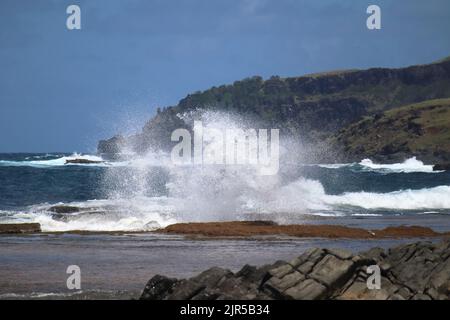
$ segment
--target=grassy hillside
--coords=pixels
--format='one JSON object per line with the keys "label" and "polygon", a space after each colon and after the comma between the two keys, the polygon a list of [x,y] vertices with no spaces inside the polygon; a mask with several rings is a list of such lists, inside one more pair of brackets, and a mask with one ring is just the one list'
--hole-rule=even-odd
{"label": "grassy hillside", "polygon": [[374,159],[400,161],[413,155],[427,162],[450,161],[450,99],[430,100],[393,109],[380,114],[366,117],[362,120],[340,131],[331,141],[340,150],[340,154],[353,161],[368,157]]}

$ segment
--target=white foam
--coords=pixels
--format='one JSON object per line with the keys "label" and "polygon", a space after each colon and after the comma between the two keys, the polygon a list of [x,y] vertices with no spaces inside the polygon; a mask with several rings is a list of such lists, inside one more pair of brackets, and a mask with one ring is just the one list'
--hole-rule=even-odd
{"label": "white foam", "polygon": [[[171,216],[173,210],[167,198],[161,197],[157,198],[137,197],[132,199],[118,199],[92,200],[81,202],[77,202],[52,204],[42,204],[30,206],[25,213],[10,214],[2,217],[2,223],[9,223],[32,222],[40,223],[42,231],[46,232],[79,230],[84,231],[148,231],[163,227],[176,222]],[[81,211],[65,215],[68,220],[61,220],[53,216],[50,208],[56,205],[76,206]]]}
{"label": "white foam", "polygon": [[[144,155],[128,154],[128,160],[116,161],[107,161],[99,156],[95,155],[73,153],[71,156],[62,156],[56,159],[44,160],[11,161],[9,160],[0,160],[0,166],[28,166],[38,168],[44,168],[64,166],[76,166],[99,167],[134,167],[139,168],[157,166],[170,166],[170,156],[161,152],[156,153],[150,152]],[[78,159],[92,161],[98,162],[96,163],[65,163],[69,160],[76,160]],[[33,159],[38,159],[45,156],[33,156]]]}
{"label": "white foam", "polygon": [[379,209],[402,210],[419,210],[450,209],[450,186],[438,186],[438,187],[415,190],[404,190],[387,193],[377,193],[363,192],[345,193],[341,195],[324,195],[322,199],[326,204],[334,206],[352,206],[367,209]]}
{"label": "white foam", "polygon": [[[109,165],[101,157],[93,155],[86,155],[75,153],[70,156],[63,156],[55,159],[45,160],[38,160],[16,161],[0,160],[0,165],[7,166],[26,166],[46,168],[46,167],[61,166],[67,165],[68,166],[74,165],[93,166],[105,166]],[[74,160],[79,159],[93,161],[98,161],[102,163],[84,164],[66,164],[66,160]],[[37,156],[32,158],[38,158]]]}
{"label": "white foam", "polygon": [[138,231],[153,230],[176,222],[234,220],[241,219],[247,214],[269,214],[273,218],[305,215],[330,216],[342,216],[350,214],[356,216],[375,216],[381,214],[376,210],[384,210],[394,214],[407,210],[444,213],[450,212],[450,186],[443,186],[414,190],[402,190],[386,193],[360,192],[350,192],[337,195],[326,194],[325,190],[319,181],[301,178],[286,184],[279,176],[260,177],[252,168],[235,170],[231,169],[211,167],[198,168],[194,167],[183,168],[179,167],[169,168],[168,196],[150,197],[146,195],[148,186],[145,182],[135,183],[145,179],[143,175],[147,169],[134,167],[126,172],[133,177],[128,184],[123,182],[124,178],[113,174],[118,170],[111,170],[112,178],[118,178],[122,184],[112,187],[122,189],[135,188],[127,193],[112,193],[108,199],[58,204],[80,207],[81,211],[67,215],[67,221],[53,216],[50,210],[51,204],[34,205],[21,212],[0,212],[2,223],[15,222],[40,222],[43,231],[63,231],[78,230],[101,231]]}
{"label": "white foam", "polygon": [[408,159],[401,163],[385,164],[374,163],[371,159],[364,159],[357,163],[347,163],[325,164],[315,164],[318,166],[323,168],[332,169],[349,168],[353,168],[358,169],[358,165],[361,170],[367,171],[382,172],[386,173],[393,172],[399,172],[410,173],[415,172],[436,173],[441,171],[433,171],[433,165],[426,165],[415,157],[413,157]]}
{"label": "white foam", "polygon": [[353,163],[340,163],[336,164],[318,164],[316,165],[323,168],[332,169],[337,169],[354,165]]}
{"label": "white foam", "polygon": [[[435,210],[450,209],[450,186],[443,186],[414,190],[402,190],[386,193],[359,192],[345,193],[338,195],[328,195],[319,181],[301,178],[296,181],[284,186],[275,189],[269,194],[264,194],[259,197],[258,201],[254,201],[253,208],[265,212],[294,212],[298,214],[310,213],[312,211],[320,211],[337,212],[343,207],[354,207],[371,210],[385,209],[394,211],[399,210]],[[378,213],[367,213],[372,215]]]}
{"label": "white foam", "polygon": [[[134,231],[151,230],[178,222],[230,220],[240,219],[246,214],[270,214],[274,216],[298,215],[339,216],[356,213],[354,209],[347,211],[348,207],[364,209],[364,213],[358,214],[374,215],[379,213],[365,211],[372,210],[385,209],[393,211],[404,210],[418,210],[425,211],[450,209],[450,185],[418,190],[403,190],[387,193],[355,192],[336,195],[326,194],[324,187],[319,181],[302,178],[296,179],[279,175],[267,176],[260,176],[254,166],[189,166],[185,167],[173,166],[167,154],[150,152],[145,155],[137,156],[130,160],[120,162],[95,164],[108,167],[104,171],[103,185],[108,194],[106,199],[69,203],[65,205],[80,207],[82,211],[62,217],[55,217],[50,211],[51,204],[42,204],[29,207],[24,213],[4,214],[2,219],[40,222],[43,231],[63,231],[78,230],[101,231]],[[334,169],[346,166],[359,166],[366,170],[388,172],[432,172],[432,166],[428,166],[414,157],[402,163],[392,164],[376,164],[367,158],[358,164],[337,164],[320,166]],[[101,157],[75,154],[68,157],[62,157],[52,160],[23,161],[24,165],[43,166],[60,166],[65,165],[66,160],[79,159],[102,161]],[[233,117],[226,117],[219,115],[204,114],[204,125],[213,127],[236,128],[240,127]],[[167,172],[167,176],[159,177],[153,170],[158,171],[161,167]],[[166,196],[160,196],[162,190],[153,190],[161,187],[164,183],[167,190]],[[294,148],[292,143],[287,150],[292,155]],[[295,155],[301,153],[301,147],[297,147]],[[165,179],[160,183],[152,183],[158,179]],[[114,166],[125,166],[119,170]],[[294,172],[293,177],[299,176]]]}
{"label": "white foam", "polygon": [[408,159],[401,163],[387,164],[375,164],[372,160],[368,159],[363,159],[359,164],[367,169],[374,170],[381,170],[397,172],[433,172],[433,165],[426,165],[421,161],[416,159],[416,156]]}

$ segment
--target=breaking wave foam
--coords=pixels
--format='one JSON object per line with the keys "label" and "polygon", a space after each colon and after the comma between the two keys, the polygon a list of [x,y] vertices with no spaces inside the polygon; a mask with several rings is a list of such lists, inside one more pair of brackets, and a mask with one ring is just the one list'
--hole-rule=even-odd
{"label": "breaking wave foam", "polygon": [[433,172],[433,165],[426,165],[421,161],[416,159],[416,156],[406,160],[402,163],[386,164],[377,164],[370,160],[371,159],[366,159],[362,160],[359,164],[364,167],[369,169],[376,170],[385,170],[397,172]]}
{"label": "breaking wave foam", "polygon": [[[148,231],[178,222],[232,220],[243,220],[248,216],[263,215],[272,220],[289,223],[291,218],[308,215],[329,216],[360,215],[373,216],[379,214],[376,210],[383,209],[390,211],[409,210],[426,212],[450,210],[450,185],[417,190],[402,190],[386,193],[356,192],[335,195],[327,194],[323,185],[318,181],[299,177],[298,172],[285,172],[271,176],[262,176],[257,173],[255,167],[218,165],[181,167],[172,165],[169,156],[164,154],[148,153],[123,162],[105,162],[85,165],[104,166],[103,187],[107,194],[106,199],[56,204],[79,208],[74,212],[61,214],[53,212],[52,208],[55,204],[42,204],[31,206],[20,212],[0,212],[0,222],[40,222],[43,231],[67,231],[76,230],[99,231]],[[368,158],[356,164],[319,165],[333,169],[348,167],[356,171],[399,172],[432,172],[432,167],[412,157],[401,164],[376,164]],[[25,161],[10,161],[5,165],[23,165],[40,167],[65,166],[66,160],[81,159],[96,161],[104,161],[98,156],[73,154],[52,159],[29,159]],[[211,122],[219,127],[239,128],[239,122],[221,115],[208,115],[203,119],[206,126]],[[292,156],[295,145],[290,143],[287,153]]]}
{"label": "breaking wave foam", "polygon": [[355,171],[369,171],[387,173],[401,172],[405,173],[420,172],[431,173],[435,173],[439,171],[433,171],[433,165],[426,165],[421,161],[416,159],[416,156],[408,159],[401,163],[385,164],[381,164],[375,163],[370,159],[364,159],[358,163],[331,164],[319,164],[318,166],[323,168],[332,169],[349,168]]}
{"label": "breaking wave foam", "polygon": [[[259,215],[279,222],[290,223],[289,216],[297,222],[305,215],[329,216],[380,216],[379,209],[394,213],[413,211],[413,213],[424,214],[431,212],[446,214],[450,212],[450,186],[441,186],[432,188],[415,190],[404,190],[386,193],[355,192],[336,195],[326,194],[320,182],[301,178],[293,182],[275,189],[271,187],[280,181],[270,181],[263,185],[259,185],[257,180],[245,182],[232,175],[223,180],[211,179],[198,188],[195,179],[187,184],[186,189],[174,191],[167,197],[138,197],[123,199],[94,200],[62,204],[79,208],[79,212],[67,214],[57,214],[51,211],[52,205],[46,204],[31,206],[26,213],[3,215],[3,222],[40,222],[43,231],[67,231],[76,230],[99,231],[149,231],[179,222],[234,220],[243,220],[248,215]],[[191,188],[197,188],[186,197],[186,191]]]}
{"label": "breaking wave foam", "polygon": [[[148,231],[163,227],[176,222],[171,216],[173,211],[172,207],[164,197],[156,198],[141,197],[132,199],[100,200],[91,200],[82,202],[78,202],[34,205],[27,208],[26,212],[22,213],[0,212],[2,223],[18,223],[35,222],[40,224],[42,231],[48,232],[67,231]],[[54,206],[71,207],[79,208],[77,212],[63,214],[52,211]]]}
{"label": "breaking wave foam", "polygon": [[[51,156],[36,156],[31,158],[32,160],[29,158],[24,159],[26,160],[20,161],[0,160],[0,166],[25,166],[38,167],[46,168],[54,166],[65,166],[78,165],[89,166],[93,165],[98,166],[105,166],[109,164],[100,157],[93,155],[84,155],[75,153],[69,156],[63,156],[52,159],[39,160],[45,158],[53,157]],[[77,159],[99,162],[100,163],[84,164],[74,164],[72,163],[66,164],[66,161],[71,160],[75,160]]]}
{"label": "breaking wave foam", "polygon": [[415,190],[404,190],[387,193],[371,193],[367,192],[345,193],[341,195],[325,195],[324,202],[330,205],[339,206],[352,206],[371,210],[372,209],[405,210],[411,210],[450,209],[450,186],[438,186],[438,187]]}

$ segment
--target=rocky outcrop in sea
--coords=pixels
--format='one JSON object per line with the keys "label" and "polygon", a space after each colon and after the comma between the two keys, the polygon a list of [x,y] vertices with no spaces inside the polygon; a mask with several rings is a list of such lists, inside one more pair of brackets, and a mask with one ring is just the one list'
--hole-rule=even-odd
{"label": "rocky outcrop in sea", "polygon": [[[446,300],[450,299],[450,238],[439,243],[419,242],[395,247],[387,250],[376,248],[357,254],[341,249],[328,249],[316,248],[308,250],[290,262],[278,261],[273,264],[260,267],[246,265],[236,273],[217,267],[211,268],[190,279],[176,279],[158,275],[149,280],[141,296],[142,300],[170,300],[177,299],[200,300],[220,300],[235,299],[239,300],[268,299],[298,299],[302,300],[335,299],[417,300],[429,300],[433,299]],[[373,269],[380,270],[379,283],[373,278],[376,274]]]}

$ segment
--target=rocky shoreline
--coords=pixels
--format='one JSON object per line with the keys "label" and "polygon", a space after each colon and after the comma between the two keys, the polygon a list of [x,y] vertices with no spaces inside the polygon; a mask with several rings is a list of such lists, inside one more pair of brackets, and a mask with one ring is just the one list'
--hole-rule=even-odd
{"label": "rocky shoreline", "polygon": [[[347,300],[359,299],[364,300],[450,300],[450,240],[446,239],[440,243],[420,242],[397,246],[386,251],[380,248],[374,248],[359,254],[353,254],[348,250],[315,248],[307,251],[289,262],[281,261],[260,267],[246,265],[236,273],[217,267],[211,268],[190,279],[178,279],[157,275],[149,280],[140,298],[144,300],[176,300],[180,299],[195,300],[222,300],[285,299],[308,300],[328,299]],[[369,289],[368,283],[374,275],[367,269],[376,265],[380,271],[380,287]]]}
{"label": "rocky shoreline", "polygon": [[309,224],[301,224],[280,225],[270,221],[230,221],[226,222],[183,223],[173,224],[154,232],[163,233],[185,235],[192,238],[200,238],[204,237],[209,238],[244,237],[266,236],[277,235],[304,238],[312,238],[316,237],[327,238],[370,239],[395,238],[444,237],[450,237],[450,232],[439,233],[427,227],[415,226],[393,226],[382,229],[376,229],[370,230],[362,228],[350,227],[339,225],[331,225],[321,224],[317,225]]}
{"label": "rocky shoreline", "polygon": [[18,224],[0,224],[0,234],[19,234],[36,233],[40,233],[41,231],[41,227],[39,223],[20,223]]}
{"label": "rocky shoreline", "polygon": [[[428,227],[416,226],[415,225],[409,226],[400,225],[387,227],[383,229],[369,229],[333,224],[298,224],[280,225],[272,221],[224,221],[226,222],[179,223],[173,224],[161,229],[150,231],[94,231],[78,230],[64,231],[42,232],[44,233],[59,234],[63,233],[74,234],[116,234],[147,233],[170,234],[179,235],[194,239],[224,239],[239,238],[239,239],[271,236],[278,237],[313,238],[326,238],[337,239],[341,238],[350,239],[372,239],[405,238],[446,238],[450,237],[450,232],[437,232]],[[42,233],[41,227],[39,223],[24,223],[8,224],[0,224],[0,234],[29,234]],[[50,210],[55,212],[54,217],[62,218],[58,215],[67,214],[77,213],[79,208],[66,206],[54,207]]]}

